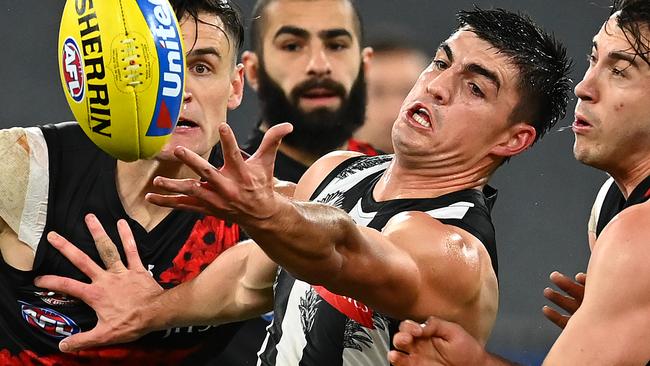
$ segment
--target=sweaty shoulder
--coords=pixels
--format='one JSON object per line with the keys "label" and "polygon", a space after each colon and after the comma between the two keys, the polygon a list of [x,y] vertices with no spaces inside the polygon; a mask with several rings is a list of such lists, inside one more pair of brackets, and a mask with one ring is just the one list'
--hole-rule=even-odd
{"label": "sweaty shoulder", "polygon": [[[438,290],[446,294],[445,298],[452,300],[456,303],[465,303],[475,297],[480,289],[482,283],[480,279],[483,273],[493,274],[488,253],[483,245],[475,236],[456,226],[445,224],[423,212],[415,212],[411,211],[398,214],[389,221],[382,232],[393,242],[409,252],[420,264],[419,268],[425,268],[431,275],[429,281],[438,284]],[[450,280],[449,273],[454,273],[453,280]],[[440,304],[447,306],[451,304]]]}
{"label": "sweaty shoulder", "polygon": [[[650,226],[646,225],[647,219],[650,215],[650,200],[646,202],[628,207],[619,213],[605,228],[597,240],[598,246],[608,243],[614,245],[623,250],[628,249],[638,251],[646,251],[650,253],[650,245],[647,245],[647,238],[650,237]],[[629,248],[625,247],[632,246]]]}
{"label": "sweaty shoulder", "polygon": [[307,171],[303,175],[298,183],[295,191],[294,198],[298,200],[309,200],[313,193],[323,180],[338,166],[346,160],[356,157],[363,156],[361,153],[348,151],[334,151],[322,157],[309,167]]}

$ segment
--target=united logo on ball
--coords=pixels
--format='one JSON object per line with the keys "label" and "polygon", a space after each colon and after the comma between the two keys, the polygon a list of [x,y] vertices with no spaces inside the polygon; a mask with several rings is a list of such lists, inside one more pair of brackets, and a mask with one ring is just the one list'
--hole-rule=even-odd
{"label": "united logo on ball", "polygon": [[179,26],[172,8],[167,0],[68,0],[64,8],[59,35],[59,55],[60,77],[69,106],[82,129],[97,146],[119,159],[129,161],[151,157],[158,153],[172,134],[179,116],[183,98],[185,62],[185,56]]}

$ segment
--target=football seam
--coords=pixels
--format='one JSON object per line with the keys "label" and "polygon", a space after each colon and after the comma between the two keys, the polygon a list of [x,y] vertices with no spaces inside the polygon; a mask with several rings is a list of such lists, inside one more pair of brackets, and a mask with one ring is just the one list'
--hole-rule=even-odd
{"label": "football seam", "polygon": [[[133,86],[132,93],[134,98],[137,123],[135,125],[137,139],[136,143],[137,155],[139,158],[141,154],[141,149],[140,122],[140,118],[139,101],[138,94]],[[125,34],[128,38],[129,34],[129,30],[127,28],[127,22],[126,17],[124,11],[123,0],[119,0],[119,7],[122,20],[122,24],[124,29]],[[136,5],[138,5],[136,0]]]}

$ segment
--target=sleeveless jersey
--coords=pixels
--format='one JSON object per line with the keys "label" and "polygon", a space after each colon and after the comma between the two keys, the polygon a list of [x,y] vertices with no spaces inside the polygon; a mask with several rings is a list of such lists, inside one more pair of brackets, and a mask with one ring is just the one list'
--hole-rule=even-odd
{"label": "sleeveless jersey", "polygon": [[611,178],[606,181],[601,188],[596,199],[595,205],[597,205],[596,215],[596,236],[598,236],[609,222],[619,213],[626,208],[636,204],[646,202],[650,197],[650,176],[644,179],[630,194],[627,201],[618,187]]}
{"label": "sleeveless jersey", "polygon": [[[348,297],[337,295],[320,286],[313,286],[296,279],[284,269],[280,269],[274,287],[275,300],[274,305],[275,318],[269,328],[259,356],[261,365],[294,366],[336,365],[357,366],[371,366],[388,365],[387,356],[393,335],[397,329],[399,321],[372,310],[361,302]],[[495,236],[487,200],[482,192],[475,190],[464,190],[434,198],[418,199],[399,199],[377,202],[373,199],[372,192],[375,185],[392,160],[392,156],[356,157],[347,160],[332,171],[320,185],[312,196],[312,201],[328,204],[346,210],[357,224],[381,230],[392,217],[404,211],[419,211],[424,212],[446,224],[462,228],[480,240],[486,246],[496,271],[496,257]]]}
{"label": "sleeveless jersey", "polygon": [[[152,333],[135,342],[86,351],[74,355],[58,353],[58,343],[64,336],[93,329],[97,320],[94,311],[79,300],[35,287],[32,282],[37,275],[56,274],[87,282],[89,280],[46,241],[45,234],[53,229],[68,239],[97,262],[101,263],[93,241],[84,223],[84,215],[94,212],[114,242],[120,243],[115,222],[121,218],[126,219],[133,231],[143,264],[163,287],[169,288],[194,277],[223,251],[239,241],[239,228],[214,217],[184,211],[174,210],[149,233],[126,213],[121,203],[115,183],[116,160],[95,147],[75,122],[42,127],[40,135],[46,145],[46,163],[35,181],[40,181],[46,192],[37,202],[26,202],[25,205],[46,205],[46,219],[33,246],[36,250],[32,271],[20,271],[10,266],[0,259],[0,365],[7,365],[163,365],[196,364],[220,351],[237,329],[237,325],[175,328]],[[217,165],[215,155],[209,159]],[[125,258],[122,249],[118,244],[121,256]]]}

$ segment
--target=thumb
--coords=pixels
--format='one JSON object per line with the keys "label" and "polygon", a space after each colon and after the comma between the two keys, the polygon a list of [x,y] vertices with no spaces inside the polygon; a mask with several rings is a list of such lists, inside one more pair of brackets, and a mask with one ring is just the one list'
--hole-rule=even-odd
{"label": "thumb", "polygon": [[101,345],[107,345],[112,343],[102,343],[101,341],[103,332],[98,330],[97,327],[89,331],[78,333],[65,338],[59,343],[59,347],[60,351],[67,353],[72,353]]}

